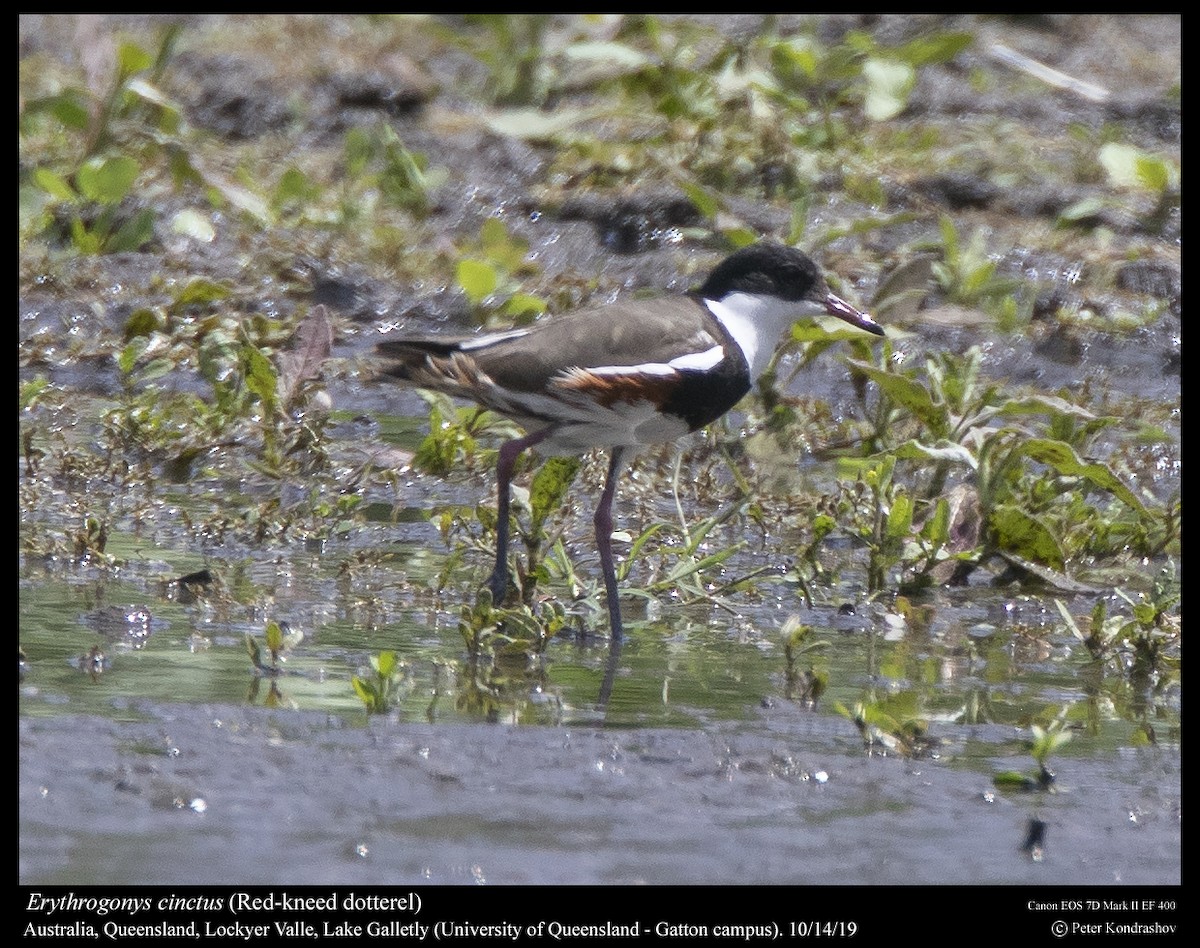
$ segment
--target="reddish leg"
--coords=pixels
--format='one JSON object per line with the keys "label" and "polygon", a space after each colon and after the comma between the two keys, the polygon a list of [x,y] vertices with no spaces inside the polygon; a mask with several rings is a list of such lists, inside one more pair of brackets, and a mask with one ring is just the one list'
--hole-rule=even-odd
{"label": "reddish leg", "polygon": [[612,639],[619,642],[624,636],[620,611],[619,594],[611,541],[613,527],[612,508],[617,482],[627,463],[627,448],[616,446],[613,450],[606,483],[594,516],[596,538],[605,584]]}
{"label": "reddish leg", "polygon": [[553,429],[548,428],[505,443],[500,447],[496,474],[498,495],[496,557],[496,564],[488,585],[492,593],[495,606],[501,606],[507,592],[508,578],[507,554],[509,535],[510,485],[515,459],[526,449],[537,445],[551,434]]}

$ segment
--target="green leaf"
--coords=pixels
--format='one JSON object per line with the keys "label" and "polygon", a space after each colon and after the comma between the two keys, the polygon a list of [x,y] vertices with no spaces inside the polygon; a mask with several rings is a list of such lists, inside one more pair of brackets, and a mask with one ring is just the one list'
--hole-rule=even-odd
{"label": "green leaf", "polygon": [[946,215],[942,215],[939,219],[939,229],[943,245],[944,257],[947,262],[955,263],[960,254],[960,246],[957,231],[952,220]]}
{"label": "green leaf", "polygon": [[173,216],[170,226],[173,233],[189,237],[204,243],[209,243],[215,238],[215,231],[209,215],[193,208],[188,208],[178,212]]}
{"label": "green leaf", "polygon": [[1053,416],[1061,416],[1086,421],[1104,420],[1105,426],[1117,423],[1118,419],[1111,417],[1101,419],[1093,413],[1062,398],[1048,395],[1032,394],[1009,399],[995,409],[995,413],[1001,415],[1014,415],[1036,413],[1044,413]]}
{"label": "green leaf", "polygon": [[352,180],[362,174],[375,153],[376,147],[376,141],[366,130],[358,127],[349,130],[345,136],[343,146],[347,177]]}
{"label": "green leaf", "polygon": [[99,235],[88,231],[81,220],[73,219],[70,223],[72,242],[79,251],[84,254],[99,254],[102,248],[102,240]]}
{"label": "green leaf", "polygon": [[1080,459],[1072,447],[1064,442],[1047,439],[1031,439],[1022,445],[1023,452],[1032,459],[1051,466],[1061,474],[1068,476],[1081,476],[1096,486],[1112,493],[1140,514],[1147,514],[1146,508],[1130,489],[1124,485],[1112,470],[1100,462],[1086,462]]}
{"label": "green leaf", "polygon": [[776,44],[771,51],[772,66],[781,79],[793,85],[802,84],[813,77],[824,54],[823,50],[816,40],[805,36],[797,36]]}
{"label": "green leaf", "polygon": [[886,121],[900,114],[906,106],[916,80],[916,73],[911,65],[878,59],[869,59],[863,66],[862,73],[868,84],[868,89],[864,103],[864,110],[868,118],[874,121]]}
{"label": "green leaf", "polygon": [[29,407],[37,398],[41,393],[49,387],[49,382],[45,377],[40,376],[24,384],[21,389],[19,399],[19,409],[23,410]]}
{"label": "green leaf", "polygon": [[913,508],[912,500],[906,493],[897,493],[893,501],[888,516],[886,527],[886,535],[890,538],[906,538],[911,531]]}
{"label": "green leaf", "polygon": [[1058,217],[1058,221],[1063,224],[1069,224],[1093,219],[1108,207],[1108,202],[1102,197],[1087,197],[1074,202],[1061,211]]}
{"label": "green leaf", "polygon": [[740,249],[758,241],[760,236],[751,228],[741,225],[722,227],[720,231],[722,236],[731,247]]}
{"label": "green leaf", "polygon": [[645,530],[635,539],[625,560],[618,569],[620,579],[624,579],[632,563],[637,560],[641,550],[645,543],[664,528],[666,524],[658,522],[653,524]]}
{"label": "green leaf", "polygon": [[407,150],[392,130],[388,128],[385,135],[384,166],[379,179],[380,190],[385,200],[396,207],[418,211],[424,210],[428,199],[429,183],[425,174],[425,156]]}
{"label": "green leaf", "polygon": [[143,383],[162,377],[179,369],[174,358],[162,357],[150,361],[141,371],[139,380]]}
{"label": "green leaf", "polygon": [[[1055,599],[1055,604],[1067,627],[1080,642],[1085,642],[1088,638],[1082,631],[1064,603],[1060,599]],[[1093,613],[1093,629],[1099,629],[1102,622],[1102,612],[1101,615],[1101,623],[1095,623],[1096,610],[1094,608]],[[1101,599],[1097,606],[1100,610],[1104,610],[1104,603]]]}
{"label": "green leaf", "polygon": [[194,277],[178,293],[171,308],[177,311],[192,305],[203,306],[225,299],[232,293],[229,285],[201,277]]}
{"label": "green leaf", "polygon": [[1024,510],[1011,505],[1001,505],[991,512],[989,521],[997,546],[1036,563],[1047,564],[1060,571],[1064,569],[1065,559],[1057,540],[1044,523]]}
{"label": "green leaf", "polygon": [[509,234],[502,220],[496,217],[488,217],[482,224],[480,228],[480,243],[489,256],[499,253],[503,253],[510,241]]}
{"label": "green leaf", "polygon": [[268,411],[275,410],[277,376],[269,359],[256,347],[247,343],[241,348],[240,358],[245,376],[246,387],[258,397]]}
{"label": "green leaf", "polygon": [[477,305],[495,292],[498,284],[498,276],[496,270],[490,265],[484,262],[468,258],[460,261],[456,270],[456,280],[472,302]]}
{"label": "green leaf", "polygon": [[932,64],[948,62],[972,44],[975,38],[974,34],[969,32],[943,32],[921,37],[889,51],[891,55],[917,68]]}
{"label": "green leaf", "polygon": [[153,332],[161,328],[162,322],[158,312],[148,307],[140,307],[132,312],[126,321],[123,332],[126,341],[140,336],[148,336]]}
{"label": "green leaf", "polygon": [[515,272],[521,268],[529,251],[528,243],[522,239],[509,234],[502,220],[490,216],[481,226],[480,239],[483,256],[500,272]]}
{"label": "green leaf", "polygon": [[810,190],[791,202],[791,224],[789,229],[787,242],[794,245],[802,241],[808,226],[808,218],[812,203],[812,194]]}
{"label": "green leaf", "polygon": [[357,676],[352,676],[352,686],[357,696],[364,704],[369,712],[374,710],[378,703],[378,697],[373,687],[369,684]]}
{"label": "green leaf", "polygon": [[523,293],[514,293],[505,304],[504,309],[505,314],[518,321],[538,316],[547,311],[548,305],[544,299],[534,295]]}
{"label": "green leaf", "polygon": [[319,198],[322,192],[321,187],[310,180],[301,170],[293,166],[285,171],[276,187],[271,201],[275,207],[279,208],[293,202],[304,204]]}
{"label": "green leaf", "polygon": [[536,473],[531,484],[529,494],[529,504],[531,511],[531,531],[535,537],[539,536],[544,521],[559,508],[580,466],[580,460],[575,457],[558,457],[550,457]]}
{"label": "green leaf", "polygon": [[138,163],[134,159],[124,156],[120,156],[108,159],[93,158],[83,164],[77,172],[76,179],[80,193],[87,199],[107,204],[118,204],[128,193],[140,170]]}
{"label": "green leaf", "polygon": [[77,201],[77,195],[65,178],[55,172],[45,168],[36,168],[32,174],[32,179],[37,186],[51,196],[64,201]]}
{"label": "green leaf", "polygon": [[923,445],[913,439],[900,445],[889,453],[899,460],[927,460],[965,464],[973,470],[978,469],[979,459],[965,446],[946,441],[939,442],[936,446]]}
{"label": "green leaf", "polygon": [[128,42],[121,42],[118,53],[118,64],[122,77],[127,77],[150,68],[154,65],[155,60],[153,55],[134,43]]}
{"label": "green leaf", "polygon": [[[82,98],[73,90],[69,90],[60,95],[51,97],[38,103],[45,106],[47,110],[60,122],[68,128],[78,131],[86,131],[90,121],[90,113]],[[29,107],[34,107],[32,102]]]}
{"label": "green leaf", "polygon": [[811,528],[813,535],[813,541],[814,545],[822,540],[836,529],[837,525],[836,519],[828,514],[822,513],[814,517],[811,523]]}
{"label": "green leaf", "polygon": [[848,360],[848,364],[875,382],[883,394],[911,412],[920,420],[929,425],[935,434],[944,433],[947,426],[947,411],[944,405],[935,404],[929,391],[914,379],[878,368],[869,363],[857,360]]}
{"label": "green leaf", "polygon": [[738,552],[746,543],[740,542],[697,560],[684,560],[677,564],[665,578],[653,584],[652,589],[660,589],[665,588],[690,575],[720,564]]}
{"label": "green leaf", "polygon": [[1024,792],[1033,792],[1040,787],[1035,777],[1012,770],[998,773],[993,778],[994,785],[1001,790],[1012,790]]}
{"label": "green leaf", "polygon": [[395,651],[389,650],[382,650],[378,656],[371,659],[371,663],[381,678],[390,678],[396,670],[397,664],[397,655]]}
{"label": "green leaf", "polygon": [[949,539],[950,505],[946,498],[942,497],[937,500],[932,514],[925,520],[920,532],[921,537],[936,547],[942,547]]}
{"label": "green leaf", "polygon": [[131,252],[139,250],[153,238],[154,230],[154,213],[151,209],[147,208],[140,211],[124,223],[112,237],[105,243],[104,250],[109,253]]}
{"label": "green leaf", "polygon": [[278,622],[273,620],[268,622],[265,631],[265,639],[268,650],[273,653],[277,653],[281,650],[283,643],[283,635],[282,630]]}
{"label": "green leaf", "polygon": [[146,350],[148,343],[147,337],[139,335],[133,338],[121,351],[117,359],[119,369],[124,374],[129,374],[133,369],[142,353]]}
{"label": "green leaf", "polygon": [[720,198],[702,186],[693,182],[681,181],[679,186],[699,212],[706,218],[711,220],[724,207]]}
{"label": "green leaf", "polygon": [[1156,156],[1139,155],[1135,163],[1135,172],[1142,185],[1150,190],[1160,192],[1165,190],[1170,186],[1172,177],[1172,169],[1164,160]]}

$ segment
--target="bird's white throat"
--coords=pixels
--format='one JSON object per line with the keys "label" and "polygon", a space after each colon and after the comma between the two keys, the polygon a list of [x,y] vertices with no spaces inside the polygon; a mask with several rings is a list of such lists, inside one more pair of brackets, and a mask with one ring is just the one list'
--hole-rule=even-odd
{"label": "bird's white throat", "polygon": [[795,321],[802,318],[821,314],[825,310],[820,304],[810,300],[790,301],[772,296],[738,292],[727,293],[722,300],[705,299],[708,309],[729,333],[742,351],[748,365],[752,384],[756,384],[770,362],[776,349]]}

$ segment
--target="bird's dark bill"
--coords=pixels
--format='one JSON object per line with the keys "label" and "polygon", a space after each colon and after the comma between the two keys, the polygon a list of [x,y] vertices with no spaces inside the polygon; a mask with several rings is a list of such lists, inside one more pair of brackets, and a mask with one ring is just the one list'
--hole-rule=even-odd
{"label": "bird's dark bill", "polygon": [[841,319],[856,327],[877,335],[884,335],[884,329],[867,314],[860,311],[836,295],[831,293],[826,296],[825,305],[828,313]]}

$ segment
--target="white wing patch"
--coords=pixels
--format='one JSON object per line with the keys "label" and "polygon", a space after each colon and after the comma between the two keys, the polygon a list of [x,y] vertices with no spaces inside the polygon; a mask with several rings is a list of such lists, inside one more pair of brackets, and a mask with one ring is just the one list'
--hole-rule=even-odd
{"label": "white wing patch", "polygon": [[594,375],[603,376],[645,375],[658,377],[675,375],[676,371],[670,364],[662,363],[644,363],[637,365],[588,367],[585,371]]}
{"label": "white wing patch", "polygon": [[645,363],[633,365],[588,367],[586,371],[599,376],[633,375],[638,374],[660,377],[673,375],[683,370],[705,371],[719,364],[723,359],[725,354],[722,346],[716,345],[702,352],[684,354],[664,363]]}
{"label": "white wing patch", "polygon": [[489,333],[460,343],[458,347],[460,351],[469,351],[487,348],[495,344],[512,339],[521,338],[529,333],[529,329],[515,329],[511,330]]}
{"label": "white wing patch", "polygon": [[718,365],[725,357],[724,348],[720,345],[716,345],[703,352],[689,354],[670,360],[669,365],[678,370],[706,371]]}

